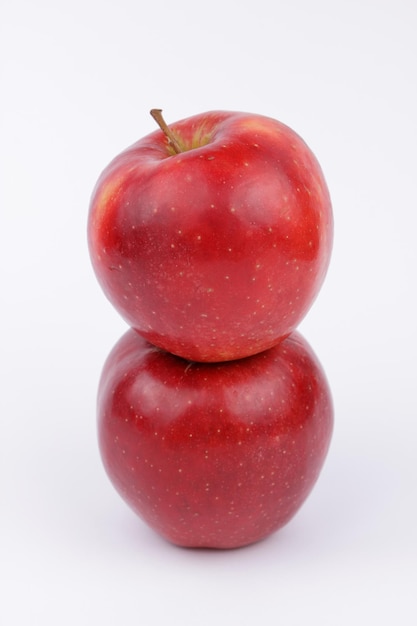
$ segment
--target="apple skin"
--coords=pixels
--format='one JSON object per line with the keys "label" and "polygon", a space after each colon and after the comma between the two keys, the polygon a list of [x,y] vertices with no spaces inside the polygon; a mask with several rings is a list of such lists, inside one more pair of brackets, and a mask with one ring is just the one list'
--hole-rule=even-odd
{"label": "apple skin", "polygon": [[330,197],[320,166],[309,148],[299,136],[287,126],[271,118],[246,113],[216,111],[196,115],[169,126],[185,151],[175,155],[165,134],[159,129],[137,142],[114,159],[102,173],[92,194],[88,223],[88,241],[93,268],[105,294],[127,323],[153,344],[189,360],[207,362],[228,361],[258,353],[275,345],[294,330],[310,308],[322,284],[329,264],[333,235],[333,221]]}
{"label": "apple skin", "polygon": [[103,368],[98,394],[98,441],[104,467],[115,488],[130,507],[152,528],[170,542],[183,547],[236,548],[259,541],[285,525],[300,508],[316,482],[328,451],[333,427],[333,405],[329,387],[320,363],[303,337],[296,331],[272,349],[248,358],[228,363],[192,363],[154,347],[130,328],[111,351]]}

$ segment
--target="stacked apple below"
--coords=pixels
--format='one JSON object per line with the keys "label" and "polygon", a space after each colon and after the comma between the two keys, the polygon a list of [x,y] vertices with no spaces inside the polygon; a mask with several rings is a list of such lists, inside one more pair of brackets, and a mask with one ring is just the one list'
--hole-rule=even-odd
{"label": "stacked apple below", "polygon": [[295,329],[312,304],[324,280],[331,254],[333,227],[331,202],[321,169],[311,151],[295,132],[276,120],[258,115],[218,111],[197,115],[167,127],[158,109],[151,111],[161,129],[140,140],[113,160],[98,180],[90,205],[88,239],[93,268],[106,295],[131,327],[111,351],[101,375],[98,397],[99,445],[105,469],[120,495],[149,525],[174,544],[191,547],[233,548],[259,541],[287,523],[303,503],[317,479],[329,447],[333,422],[332,397],[323,369],[308,344]]}
{"label": "stacked apple below", "polygon": [[192,363],[156,348],[130,328],[115,346],[104,367],[99,387],[98,402],[99,446],[106,471],[117,491],[137,514],[164,537],[176,544],[189,547],[234,548],[258,541],[280,528],[293,517],[310,492],[320,472],[329,446],[333,423],[332,401],[325,375],[311,348],[297,331],[277,346],[254,356],[228,363]]}

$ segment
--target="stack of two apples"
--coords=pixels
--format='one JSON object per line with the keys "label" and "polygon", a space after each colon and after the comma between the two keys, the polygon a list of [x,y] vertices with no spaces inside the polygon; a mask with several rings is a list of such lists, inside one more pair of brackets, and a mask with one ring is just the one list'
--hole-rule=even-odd
{"label": "stack of two apples", "polygon": [[113,348],[104,365],[98,392],[98,436],[102,459],[110,480],[126,502],[151,527],[176,545],[192,547],[233,548],[257,542],[286,524],[304,502],[320,473],[331,440],[333,412],[330,390],[320,363],[296,328],[312,304],[324,280],[331,254],[333,227],[331,201],[320,166],[303,140],[284,124],[264,116],[224,111],[200,114],[167,126],[159,110],[151,111],[160,127],[115,158],[100,176],[92,196],[88,226],[89,249],[94,270],[107,297],[131,327]]}

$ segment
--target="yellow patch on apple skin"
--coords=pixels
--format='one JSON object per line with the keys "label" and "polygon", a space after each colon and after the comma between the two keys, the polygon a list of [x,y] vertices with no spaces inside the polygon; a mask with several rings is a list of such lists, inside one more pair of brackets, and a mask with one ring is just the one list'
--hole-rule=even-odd
{"label": "yellow patch on apple skin", "polygon": [[93,199],[94,213],[94,220],[97,226],[105,216],[110,205],[114,203],[122,188],[125,177],[119,174],[107,180],[103,183],[99,184]]}
{"label": "yellow patch on apple skin", "polygon": [[[172,130],[173,135],[181,148],[181,152],[187,152],[204,146],[208,144],[212,141],[212,133],[211,129],[206,129],[204,125],[200,128],[197,128],[189,137],[185,135],[181,135],[179,131]],[[167,145],[167,156],[173,156],[177,154],[169,142]]]}
{"label": "yellow patch on apple skin", "polygon": [[240,128],[248,131],[255,136],[258,134],[270,133],[271,129],[270,126],[274,125],[274,132],[276,132],[279,128],[274,120],[270,119],[270,125],[268,118],[256,117],[252,117],[239,121]]}

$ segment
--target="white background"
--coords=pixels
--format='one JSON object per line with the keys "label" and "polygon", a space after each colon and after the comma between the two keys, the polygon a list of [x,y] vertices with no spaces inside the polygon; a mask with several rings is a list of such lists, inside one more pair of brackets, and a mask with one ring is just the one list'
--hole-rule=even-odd
{"label": "white background", "polygon": [[[1,196],[0,265],[1,283],[0,622],[6,625],[196,625],[315,624],[326,625],[413,624],[417,617],[415,594],[417,558],[416,467],[416,280],[417,10],[414,0],[305,0],[209,1],[73,0],[2,0],[0,12],[1,106]],[[333,199],[335,219],[335,249],[325,286],[301,328],[325,367],[334,394],[336,425],[330,453],[316,489],[294,520],[270,539],[246,549],[222,552],[181,550],[165,543],[132,514],[111,487],[98,456],[95,427],[95,396],[99,374],[106,355],[126,327],[104,297],[90,267],[85,234],[89,197],[98,175],[113,156],[155,127],[148,112],[151,107],[163,107],[168,122],[214,108],[250,111],[275,117],[293,127],[308,143],[322,164]]]}

